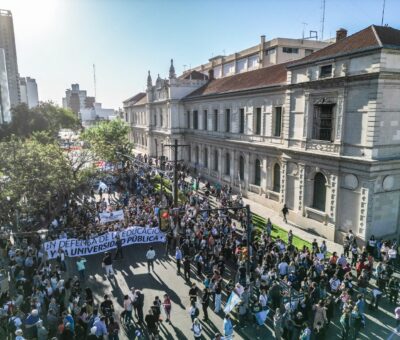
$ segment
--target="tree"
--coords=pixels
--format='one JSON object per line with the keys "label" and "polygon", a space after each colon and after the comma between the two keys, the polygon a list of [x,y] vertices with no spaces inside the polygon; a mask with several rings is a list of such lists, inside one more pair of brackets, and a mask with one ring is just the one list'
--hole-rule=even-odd
{"label": "tree", "polygon": [[17,106],[12,109],[12,121],[0,127],[0,140],[3,139],[10,138],[12,134],[22,138],[28,138],[35,132],[40,132],[45,131],[49,132],[52,136],[56,136],[61,128],[69,128],[75,130],[79,129],[81,127],[80,122],[76,114],[70,110],[62,108],[50,102],[39,103],[39,106],[31,109],[24,103]]}
{"label": "tree", "polygon": [[129,142],[128,137],[129,127],[125,122],[119,119],[117,119],[110,121],[103,121],[94,126],[87,129],[81,135],[82,140],[88,142],[96,156],[105,161],[114,163],[124,159],[123,154],[129,154],[132,148],[132,144]]}
{"label": "tree", "polygon": [[58,145],[54,143],[44,144],[35,139],[27,140],[23,140],[12,137],[9,142],[0,143],[0,202],[5,203],[0,205],[0,223],[8,224],[11,223],[15,230],[17,224],[21,224],[25,218],[26,221],[37,221],[41,218],[51,218],[52,212],[65,202],[65,198],[76,185],[71,167],[70,167],[67,159]]}

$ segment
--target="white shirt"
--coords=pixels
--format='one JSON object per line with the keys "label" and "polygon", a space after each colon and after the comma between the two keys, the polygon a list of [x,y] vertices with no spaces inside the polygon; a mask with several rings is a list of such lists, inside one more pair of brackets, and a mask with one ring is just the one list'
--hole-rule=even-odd
{"label": "white shirt", "polygon": [[151,250],[148,250],[146,254],[146,258],[149,260],[153,260],[155,257],[155,251],[150,249]]}
{"label": "white shirt", "polygon": [[397,253],[396,249],[389,249],[388,254],[390,259],[395,259],[397,257]]}

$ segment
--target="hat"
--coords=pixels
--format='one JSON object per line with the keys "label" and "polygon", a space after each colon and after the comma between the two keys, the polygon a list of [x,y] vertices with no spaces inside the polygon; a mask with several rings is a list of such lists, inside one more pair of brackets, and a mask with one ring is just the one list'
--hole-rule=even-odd
{"label": "hat", "polygon": [[23,331],[21,329],[17,329],[15,332],[15,335],[20,336],[24,335],[23,334]]}
{"label": "hat", "polygon": [[91,334],[93,334],[94,335],[97,331],[97,327],[95,326],[93,326],[90,330]]}
{"label": "hat", "polygon": [[33,309],[31,312],[31,315],[34,316],[38,316],[38,310],[37,309]]}

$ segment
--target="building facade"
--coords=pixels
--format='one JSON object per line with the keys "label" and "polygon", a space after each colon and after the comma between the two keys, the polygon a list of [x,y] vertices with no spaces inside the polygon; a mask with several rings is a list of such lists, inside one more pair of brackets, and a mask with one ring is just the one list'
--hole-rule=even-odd
{"label": "building facade", "polygon": [[0,48],[4,49],[5,53],[6,66],[7,70],[7,76],[10,101],[11,106],[19,105],[20,101],[20,97],[19,78],[16,48],[15,39],[13,23],[13,19],[11,11],[5,10],[0,9]]}
{"label": "building facade", "polygon": [[32,108],[38,106],[39,102],[38,93],[38,89],[37,84],[35,79],[28,77],[22,77],[21,76],[20,81],[21,102],[27,104],[29,108]]}
{"label": "building facade", "polygon": [[[201,175],[215,181],[228,184],[244,195],[279,212],[286,203],[290,211],[290,218],[301,227],[311,230],[331,240],[341,241],[343,234],[351,229],[361,239],[367,239],[373,234],[377,237],[399,236],[400,183],[400,108],[398,100],[400,93],[400,31],[389,27],[371,26],[348,37],[343,29],[338,31],[336,42],[297,60],[216,79],[211,72],[208,82],[179,100],[176,110],[178,117],[172,119],[180,122],[178,130],[184,143],[189,145],[182,156]],[[152,137],[139,150],[156,156]],[[149,129],[153,121],[145,121],[140,130],[133,121],[132,134]],[[141,106],[142,114],[151,118],[147,107]]]}
{"label": "building facade", "polygon": [[0,124],[7,123],[11,121],[11,108],[9,92],[8,85],[7,71],[6,64],[5,53],[4,49],[0,48]]}
{"label": "building facade", "polygon": [[79,114],[83,109],[87,108],[85,104],[87,103],[87,91],[85,90],[80,90],[79,84],[71,84],[71,89],[67,89],[65,93],[65,97],[62,98],[63,107],[65,108],[69,108],[70,109],[77,114]]}

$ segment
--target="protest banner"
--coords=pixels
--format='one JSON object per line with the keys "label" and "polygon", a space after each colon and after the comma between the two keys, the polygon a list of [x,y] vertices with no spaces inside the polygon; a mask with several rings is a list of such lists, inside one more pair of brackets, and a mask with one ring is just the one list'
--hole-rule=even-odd
{"label": "protest banner", "polygon": [[127,246],[137,244],[160,242],[165,242],[165,234],[158,229],[160,228],[142,227],[133,226],[118,232],[108,232],[104,234],[87,240],[77,239],[60,239],[49,241],[44,243],[44,249],[48,255],[48,259],[53,259],[57,257],[59,248],[65,250],[65,255],[69,257],[84,256],[100,253],[116,248],[115,239],[118,233],[122,242],[122,246]]}
{"label": "protest banner", "polygon": [[107,212],[103,212],[99,214],[101,223],[105,223],[124,220],[124,211],[122,210],[115,210],[117,211]]}

